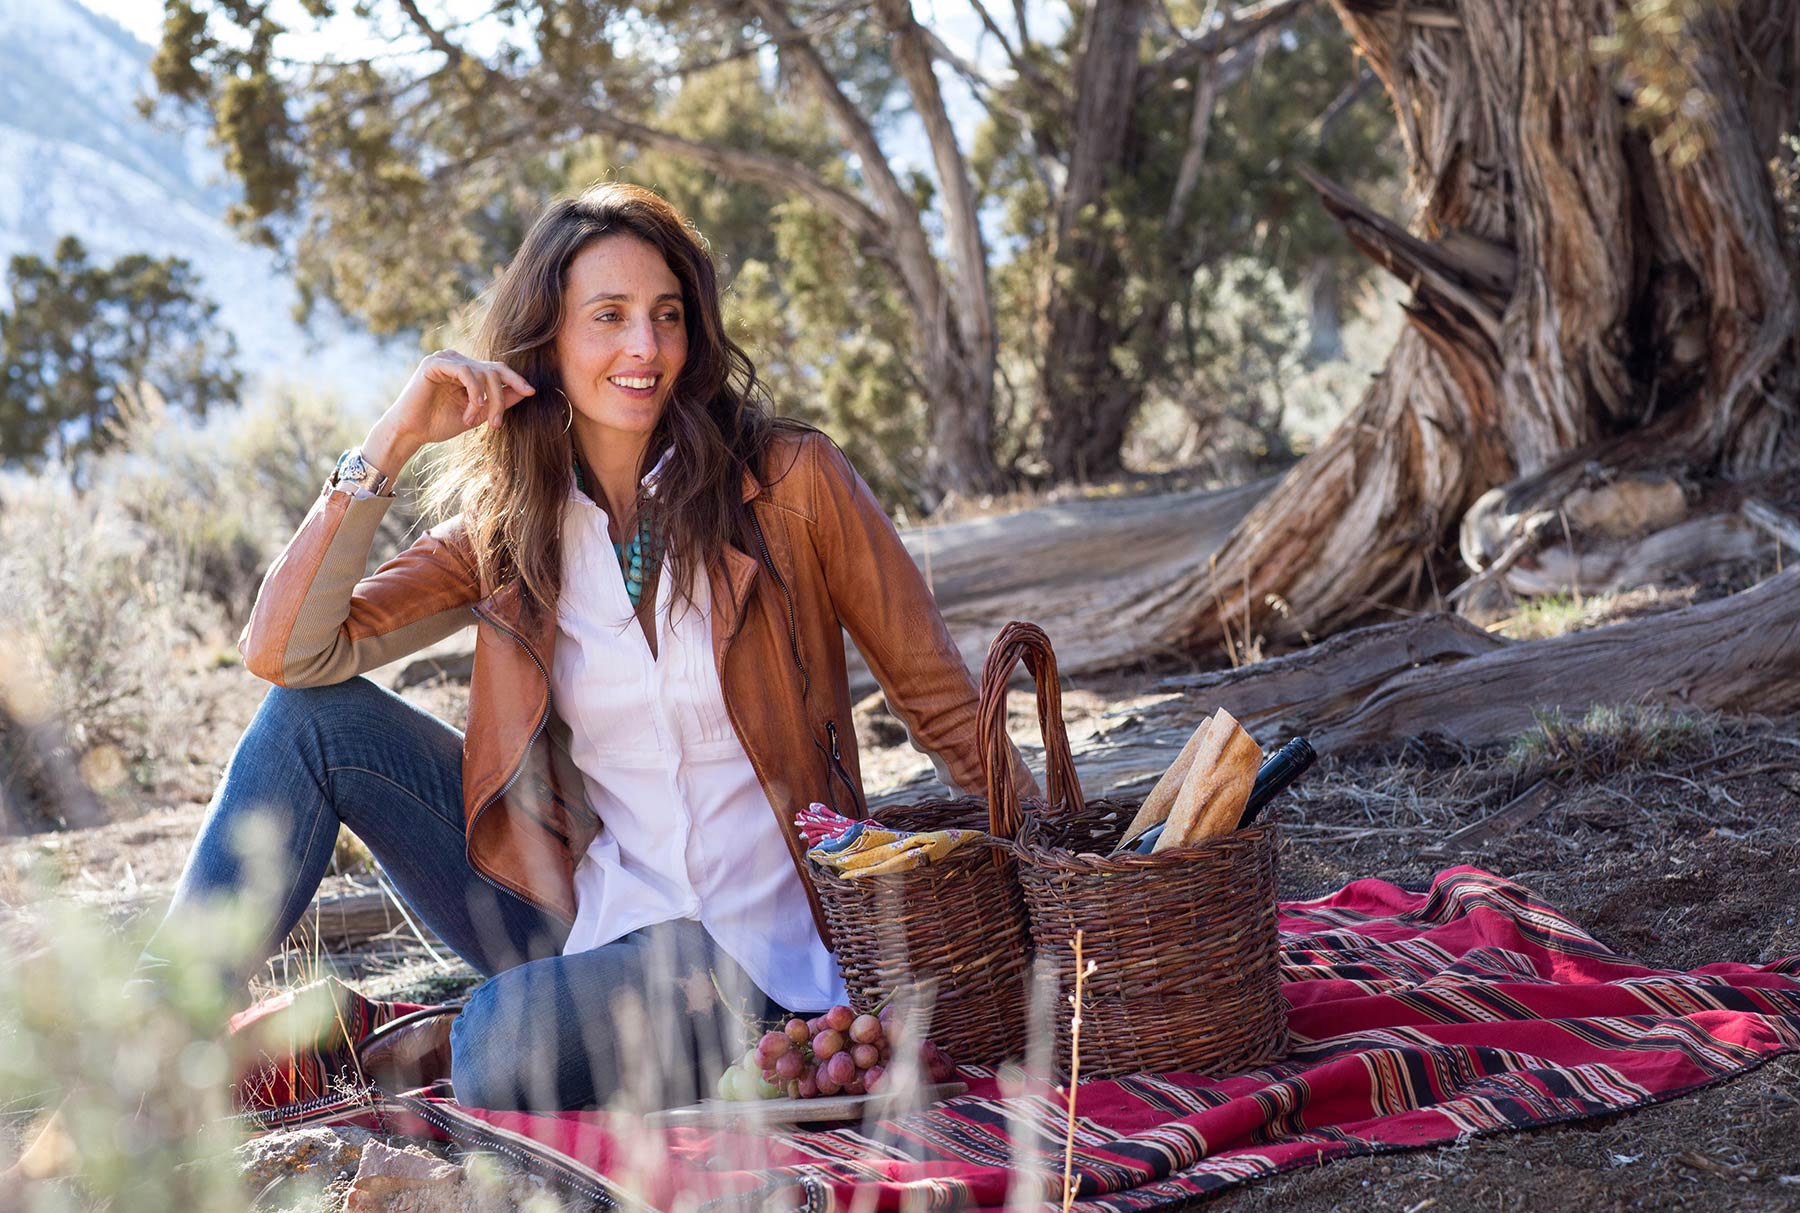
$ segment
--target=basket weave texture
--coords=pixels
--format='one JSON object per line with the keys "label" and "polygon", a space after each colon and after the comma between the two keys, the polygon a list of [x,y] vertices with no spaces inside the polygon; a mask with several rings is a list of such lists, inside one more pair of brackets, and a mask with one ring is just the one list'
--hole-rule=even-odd
{"label": "basket weave texture", "polygon": [[[1082,1076],[1104,1077],[1143,1072],[1233,1073],[1271,1063],[1286,1054],[1286,1009],[1279,988],[1275,826],[1268,822],[1202,843],[1154,854],[1105,858],[1137,808],[1137,801],[1084,801],[1066,741],[1054,657],[1047,637],[1036,625],[1013,623],[1003,629],[993,648],[1024,659],[1038,677],[1040,718],[1048,757],[1048,805],[1019,805],[1011,788],[990,783],[997,821],[1017,824],[1014,850],[1039,964],[1056,974],[1059,1010],[1075,990],[1074,939],[1081,932],[1083,960],[1095,966],[1083,983],[1080,1047]],[[1073,1047],[1070,1016],[1057,1014],[1057,1064],[1066,1068]]]}
{"label": "basket weave texture", "polygon": [[833,937],[833,945],[854,1006],[872,1007],[898,988],[928,987],[931,1010],[927,1034],[958,1063],[992,1065],[1024,1055],[1028,1019],[1026,1001],[1031,938],[1010,840],[1022,819],[1020,802],[1011,780],[1013,753],[1005,728],[1006,681],[1017,659],[1008,659],[994,678],[998,650],[991,650],[981,681],[982,750],[990,791],[1001,785],[1008,791],[1005,819],[994,816],[992,796],[929,801],[882,810],[880,824],[902,830],[973,829],[989,835],[984,841],[958,849],[946,858],[906,872],[849,879],[810,861],[807,866]]}
{"label": "basket weave texture", "polygon": [[[1026,1014],[1024,993],[1030,942],[1013,857],[990,842],[961,847],[946,858],[903,873],[846,879],[809,861],[809,872],[821,902],[852,1003],[859,1008],[873,1007],[898,988],[930,985],[931,1010],[926,1034],[957,1062],[990,1065],[1023,1053]],[[906,831],[954,828],[988,830],[988,802],[977,797],[923,803],[883,810],[881,824]]]}

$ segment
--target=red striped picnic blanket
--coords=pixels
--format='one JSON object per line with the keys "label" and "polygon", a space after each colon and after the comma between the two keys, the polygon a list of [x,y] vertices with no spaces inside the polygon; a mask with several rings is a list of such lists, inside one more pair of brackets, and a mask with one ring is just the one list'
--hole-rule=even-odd
{"label": "red striped picnic blanket", "polygon": [[[1282,904],[1284,991],[1291,1008],[1292,1054],[1279,1065],[1235,1076],[1159,1074],[1085,1083],[1078,1088],[1073,1175],[1083,1213],[1126,1213],[1172,1206],[1239,1183],[1338,1158],[1455,1142],[1471,1136],[1610,1113],[1676,1097],[1731,1077],[1800,1046],[1800,956],[1765,965],[1715,964],[1688,972],[1648,968],[1611,952],[1524,887],[1470,866],[1440,872],[1423,892],[1365,879],[1322,899]],[[927,1110],[873,1125],[772,1134],[647,1128],[633,1118],[597,1112],[544,1116],[470,1109],[429,1094],[371,1103],[366,1097],[306,1117],[311,1121],[343,1119],[499,1151],[603,1208],[634,1201],[662,1209],[714,1200],[711,1209],[789,1206],[815,1213],[912,1208],[998,1208],[1012,1201],[1060,1205],[1067,1105],[1057,1088],[1027,1080],[1004,1091],[992,1073],[968,1070],[969,1093]]]}

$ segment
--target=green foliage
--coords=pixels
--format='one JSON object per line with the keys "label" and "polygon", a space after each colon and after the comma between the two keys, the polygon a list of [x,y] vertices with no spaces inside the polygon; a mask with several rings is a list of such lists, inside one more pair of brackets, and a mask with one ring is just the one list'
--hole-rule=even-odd
{"label": "green foliage", "polygon": [[116,425],[134,400],[150,391],[198,418],[219,401],[235,399],[240,383],[233,338],[212,326],[217,307],[201,295],[191,267],[183,259],[129,255],[107,266],[92,264],[79,240],[65,236],[49,261],[28,255],[14,256],[9,268],[10,310],[0,320],[0,461],[33,462],[50,453],[63,463],[79,453],[101,451],[116,441]]}
{"label": "green foliage", "polygon": [[[1397,171],[1393,126],[1382,91],[1359,79],[1360,67],[1335,16],[1321,8],[1246,51],[1252,66],[1221,67],[1226,83],[1215,100],[1199,183],[1170,227],[1170,205],[1188,142],[1197,85],[1192,77],[1158,84],[1141,93],[1123,165],[1081,224],[1100,234],[1109,256],[1091,280],[1055,259],[1055,199],[1047,187],[1039,145],[1063,148],[1072,136],[1072,72],[1079,23],[1037,65],[1045,80],[1019,80],[977,137],[970,161],[985,196],[1000,208],[1013,259],[995,271],[995,292],[1003,341],[1002,365],[1017,374],[1042,363],[1043,311],[1055,291],[1091,298],[1114,334],[1110,369],[1150,393],[1175,399],[1192,415],[1202,440],[1237,434],[1265,454],[1282,454],[1280,383],[1297,368],[1305,321],[1292,295],[1306,274],[1323,260],[1348,294],[1369,271],[1295,170],[1302,164],[1358,189],[1385,182]],[[1174,19],[1192,29],[1206,5],[1173,7]],[[1169,49],[1165,35],[1146,39],[1146,64]],[[1166,326],[1155,322],[1162,299],[1174,304]]]}
{"label": "green foliage", "polygon": [[[730,158],[745,151],[778,158],[806,177],[869,201],[866,170],[798,67],[799,46],[818,56],[846,101],[879,134],[890,134],[909,103],[878,25],[866,12],[812,0],[787,5],[801,39],[776,52],[763,25],[738,6],[657,1],[635,6],[498,0],[432,28],[434,10],[374,2],[308,8],[402,33],[392,54],[295,65],[276,56],[276,6],[221,0],[172,0],[155,76],[167,98],[210,107],[234,173],[246,184],[243,223],[290,249],[304,301],[332,301],[379,331],[455,332],[546,198],[607,176],[639,181],[667,194],[709,236],[733,284],[734,330],[746,334],[782,409],[820,420],[853,450],[890,502],[933,499],[922,475],[929,406],[919,339],[936,321],[901,280],[895,249],[844,222]],[[1051,224],[1069,154],[1079,19],[1023,51],[1032,68],[984,88],[993,117],[977,134],[968,162],[986,214],[1004,216],[988,275],[996,310],[999,458],[1028,468],[1050,403],[1037,394],[1047,308],[1070,293],[1089,299],[1115,329],[1112,368],[1138,391],[1197,399],[1217,390],[1218,357],[1203,341],[1224,265],[1248,258],[1267,264],[1287,291],[1322,258],[1335,259],[1347,284],[1362,270],[1293,169],[1303,161],[1355,186],[1390,172],[1392,134],[1378,88],[1352,89],[1359,68],[1335,19],[1323,9],[1303,16],[1236,56],[1217,109],[1200,187],[1171,223],[1165,221],[1191,118],[1194,79],[1158,79],[1142,90],[1121,169],[1085,222],[1105,238],[1113,260],[1090,277],[1056,269]],[[941,224],[938,184],[929,174],[893,166],[933,238]],[[1166,15],[1191,34],[1213,14],[1213,7],[1177,2]],[[1146,65],[1178,45],[1166,20],[1143,39]]]}
{"label": "green foliage", "polygon": [[804,204],[787,202],[774,208],[775,261],[747,263],[733,285],[731,309],[735,340],[763,354],[771,391],[782,411],[816,423],[836,435],[859,470],[884,500],[917,510],[923,497],[924,392],[906,364],[907,324],[892,283],[881,268],[857,256],[848,236]]}
{"label": "green foliage", "polygon": [[1200,447],[1241,451],[1256,461],[1280,461],[1290,457],[1287,386],[1298,369],[1304,347],[1304,317],[1272,265],[1247,257],[1201,268],[1195,275],[1193,297],[1207,299],[1207,308],[1182,308],[1177,339],[1182,368],[1176,393],[1193,418]]}
{"label": "green foliage", "polygon": [[1536,712],[1536,726],[1513,740],[1505,759],[1524,782],[1547,776],[1589,782],[1645,766],[1664,766],[1701,757],[1711,739],[1712,731],[1702,719],[1658,706],[1616,704],[1592,706],[1579,721],[1566,719],[1560,709]]}
{"label": "green foliage", "polygon": [[[243,1209],[246,1204],[231,1151],[238,1133],[228,1120],[232,1055],[216,1036],[227,1010],[223,990],[205,979],[203,968],[183,966],[166,985],[126,984],[135,963],[135,949],[90,911],[81,914],[52,902],[45,907],[45,935],[55,942],[27,957],[5,956],[0,968],[0,1081],[14,1125],[32,1134],[48,1110],[62,1108],[52,1131],[70,1161],[80,1161],[81,1185],[38,1183],[10,1196],[31,1213],[73,1212],[112,1202],[133,1210],[208,1213]],[[209,933],[187,938],[219,940],[221,923],[208,923]],[[21,1113],[38,1113],[36,1123],[20,1123]]]}

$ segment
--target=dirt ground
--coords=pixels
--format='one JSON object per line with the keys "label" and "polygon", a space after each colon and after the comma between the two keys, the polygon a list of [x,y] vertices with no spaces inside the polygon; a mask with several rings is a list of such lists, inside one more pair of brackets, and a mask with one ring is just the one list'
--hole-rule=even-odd
{"label": "dirt ground", "polygon": [[[1687,968],[1721,960],[1764,962],[1800,952],[1800,718],[1696,719],[1635,749],[1592,747],[1571,761],[1553,745],[1510,760],[1503,748],[1467,751],[1414,741],[1379,753],[1329,757],[1282,801],[1281,896],[1311,898],[1367,875],[1418,887],[1444,866],[1470,862],[1533,887],[1613,949],[1653,965]],[[1800,1209],[1800,1059],[1790,1056],[1722,1086],[1636,1112],[1425,1151],[1342,1162],[1256,1184],[1208,1202],[1222,1210],[1529,1210]],[[217,763],[194,762],[189,787],[167,789],[173,803],[97,829],[0,841],[0,919],[28,915],[26,873],[51,874],[63,894],[148,913],[176,879]],[[1503,806],[1542,769],[1560,779],[1563,793],[1539,819],[1474,851],[1434,850],[1442,838]],[[1065,697],[1074,747],[1135,703],[1132,685],[1097,683],[1069,689]],[[424,991],[436,998],[467,984],[473,976],[388,963],[351,968],[378,997]],[[222,755],[261,693],[241,671],[220,671],[209,692],[219,695],[218,734],[194,745]],[[924,757],[874,727],[864,730],[866,782],[878,788],[929,769]],[[440,684],[408,693],[452,721],[460,715],[460,688]],[[1012,725],[1020,741],[1035,741],[1029,696],[1014,695]]]}

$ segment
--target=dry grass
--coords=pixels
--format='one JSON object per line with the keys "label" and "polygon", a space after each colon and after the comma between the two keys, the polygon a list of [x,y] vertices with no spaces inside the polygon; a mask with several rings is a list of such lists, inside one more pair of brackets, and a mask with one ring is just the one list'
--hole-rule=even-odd
{"label": "dry grass", "polygon": [[1568,720],[1559,709],[1536,712],[1537,726],[1516,738],[1507,749],[1506,761],[1524,783],[1543,777],[1596,781],[1618,773],[1653,765],[1682,764],[1702,756],[1726,729],[1720,720],[1673,712],[1661,706],[1623,705],[1593,705],[1579,721]]}

